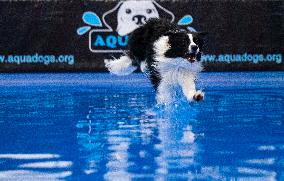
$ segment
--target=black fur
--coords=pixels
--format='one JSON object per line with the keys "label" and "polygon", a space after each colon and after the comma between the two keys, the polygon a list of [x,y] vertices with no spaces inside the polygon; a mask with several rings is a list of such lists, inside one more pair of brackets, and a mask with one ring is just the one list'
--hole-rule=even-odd
{"label": "black fur", "polygon": [[[133,61],[133,65],[140,67],[141,62],[146,60],[147,67],[150,79],[155,89],[157,89],[159,85],[161,78],[160,73],[156,69],[154,65],[155,61],[154,56],[155,53],[153,48],[154,42],[158,40],[161,36],[165,35],[169,36],[169,41],[171,48],[165,53],[165,57],[172,58],[189,56],[188,53],[188,48],[190,44],[190,40],[188,36],[189,32],[165,20],[155,19],[151,19],[143,26],[135,30],[131,35],[128,43],[129,49],[128,55]],[[203,41],[200,34],[196,33],[190,33],[193,34],[193,40],[198,46],[201,50],[203,43]],[[196,59],[199,61],[201,57],[200,53],[196,54]]]}

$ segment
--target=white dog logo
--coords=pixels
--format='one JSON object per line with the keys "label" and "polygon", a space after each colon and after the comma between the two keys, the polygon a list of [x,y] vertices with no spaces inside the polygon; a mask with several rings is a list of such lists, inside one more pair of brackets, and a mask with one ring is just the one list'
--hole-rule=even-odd
{"label": "white dog logo", "polygon": [[145,23],[148,19],[153,18],[159,18],[159,15],[154,5],[151,1],[135,1],[131,0],[124,3],[123,3],[119,9],[117,17],[118,24],[117,29],[118,34],[122,36],[126,35]]}
{"label": "white dog logo", "polygon": [[153,0],[139,0],[141,1],[133,0],[129,0],[127,1],[122,1],[113,9],[105,13],[104,17],[118,9],[117,16],[117,28],[116,30],[120,36],[124,36],[130,33],[142,25],[146,23],[145,22],[151,18],[159,18],[160,16],[158,10],[158,9],[163,11],[171,16],[171,20],[173,23],[174,19],[174,14],[163,7]]}

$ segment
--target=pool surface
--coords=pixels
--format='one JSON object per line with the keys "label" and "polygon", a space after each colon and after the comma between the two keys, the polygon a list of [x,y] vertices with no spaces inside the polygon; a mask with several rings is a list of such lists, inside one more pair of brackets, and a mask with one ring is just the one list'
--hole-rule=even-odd
{"label": "pool surface", "polygon": [[205,101],[198,103],[187,103],[182,95],[176,95],[180,99],[170,106],[155,106],[155,94],[148,80],[141,74],[135,74],[124,77],[119,77],[108,74],[0,74],[0,180],[7,181],[56,180],[80,180],[84,181],[111,180],[119,181],[136,180],[274,180],[284,180],[284,76],[284,72],[261,72],[257,73],[202,73],[198,81],[198,87],[206,91]]}

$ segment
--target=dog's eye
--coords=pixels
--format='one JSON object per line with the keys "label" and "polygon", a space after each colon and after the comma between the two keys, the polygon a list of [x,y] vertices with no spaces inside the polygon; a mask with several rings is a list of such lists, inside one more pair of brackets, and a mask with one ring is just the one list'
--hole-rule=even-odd
{"label": "dog's eye", "polygon": [[148,9],[145,11],[149,14],[153,13],[152,12],[152,9]]}
{"label": "dog's eye", "polygon": [[126,13],[129,14],[131,13],[131,9],[126,9]]}
{"label": "dog's eye", "polygon": [[201,46],[203,45],[203,40],[199,38],[195,37],[194,36],[193,40],[195,43]]}

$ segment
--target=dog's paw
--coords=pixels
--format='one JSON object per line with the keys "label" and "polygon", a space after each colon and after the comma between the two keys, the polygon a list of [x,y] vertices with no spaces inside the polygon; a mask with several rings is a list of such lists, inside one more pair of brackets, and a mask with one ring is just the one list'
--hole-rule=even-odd
{"label": "dog's paw", "polygon": [[196,101],[202,101],[204,98],[204,94],[205,96],[204,92],[203,92],[199,90],[200,91],[198,91],[194,94],[193,99]]}

